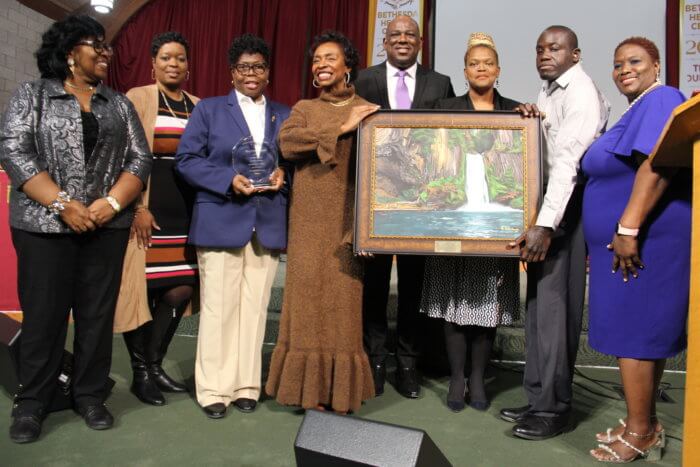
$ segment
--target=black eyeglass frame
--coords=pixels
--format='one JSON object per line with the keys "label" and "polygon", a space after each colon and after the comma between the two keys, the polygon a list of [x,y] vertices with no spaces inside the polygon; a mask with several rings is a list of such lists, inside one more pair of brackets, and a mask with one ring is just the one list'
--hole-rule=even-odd
{"label": "black eyeglass frame", "polygon": [[255,75],[261,75],[265,73],[269,68],[269,64],[264,62],[262,63],[256,63],[252,64],[244,63],[239,63],[231,66],[231,69],[234,70],[242,75],[248,75],[252,70]]}
{"label": "black eyeglass frame", "polygon": [[87,40],[82,40],[78,42],[77,41],[76,45],[81,45],[88,46],[92,47],[94,51],[98,54],[102,54],[103,52],[109,54],[113,54],[114,50],[113,46],[103,41]]}

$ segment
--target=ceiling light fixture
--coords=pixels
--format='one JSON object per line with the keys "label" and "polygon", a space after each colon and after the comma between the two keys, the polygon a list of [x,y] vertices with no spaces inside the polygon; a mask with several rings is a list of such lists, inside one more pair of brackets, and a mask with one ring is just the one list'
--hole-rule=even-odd
{"label": "ceiling light fixture", "polygon": [[91,0],[91,4],[96,12],[103,14],[110,13],[113,8],[114,4],[114,0]]}

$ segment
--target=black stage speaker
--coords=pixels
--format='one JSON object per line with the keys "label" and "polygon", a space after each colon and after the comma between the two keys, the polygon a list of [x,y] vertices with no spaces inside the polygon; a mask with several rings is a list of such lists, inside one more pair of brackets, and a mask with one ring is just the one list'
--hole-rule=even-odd
{"label": "black stage speaker", "polygon": [[365,420],[358,418],[313,410],[307,410],[298,432],[294,445],[297,467],[342,467],[375,466],[418,467],[435,467],[452,466],[425,431],[389,424]]}
{"label": "black stage speaker", "polygon": [[[18,387],[17,373],[19,353],[19,343],[21,336],[21,323],[14,320],[0,313],[0,383],[12,399]],[[62,367],[58,379],[58,386],[47,412],[53,412],[72,408],[71,383],[73,355],[64,349]],[[109,394],[115,383],[110,377],[105,391],[105,395]]]}

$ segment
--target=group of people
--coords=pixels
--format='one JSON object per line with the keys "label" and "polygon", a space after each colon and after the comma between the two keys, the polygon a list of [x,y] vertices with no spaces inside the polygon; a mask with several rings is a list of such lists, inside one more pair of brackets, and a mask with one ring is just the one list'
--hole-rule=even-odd
{"label": "group of people", "polygon": [[[359,411],[362,402],[383,393],[386,379],[388,294],[393,255],[352,254],[356,127],[377,109],[434,109],[520,112],[523,118],[541,118],[544,137],[544,200],[534,223],[508,247],[519,250],[519,258],[397,256],[398,294],[396,389],[405,397],[418,398],[421,391],[416,362],[421,353],[420,313],[442,320],[451,376],[445,405],[452,411],[490,407],[483,380],[498,325],[513,323],[518,311],[518,259],[527,263],[525,406],[500,410],[516,437],[538,440],[556,436],[570,427],[573,371],[582,321],[587,253],[590,258],[590,345],[618,357],[629,415],[618,426],[595,435],[599,446],[590,453],[601,462],[624,462],[660,453],[666,437],[653,405],[666,359],[684,349],[689,277],[690,203],[687,173],[654,169],[647,160],[673,108],[685,100],[680,92],[659,83],[660,54],[651,40],[629,37],[615,48],[612,77],[631,105],[616,124],[606,131],[610,106],[583,68],[576,33],[563,25],[544,29],[536,43],[536,68],[543,82],[536,104],[519,103],[498,92],[499,58],[493,38],[483,33],[471,34],[463,61],[468,93],[456,98],[449,78],[416,63],[422,40],[417,22],[399,15],[386,26],[386,62],[359,71],[359,52],[343,34],[330,30],[314,38],[311,48],[311,75],[320,97],[299,102],[291,109],[264,96],[270,73],[270,48],[261,38],[248,34],[233,39],[228,55],[233,90],[228,95],[201,100],[181,89],[188,77],[189,43],[180,33],[157,34],[152,43],[153,83],[121,95],[102,84],[113,52],[99,23],[86,16],[73,16],[50,26],[36,55],[41,79],[21,85],[9,103],[2,122],[0,162],[13,183],[10,224],[18,261],[18,286],[24,317],[19,366],[19,387],[12,410],[11,440],[20,443],[36,441],[55,389],[70,311],[75,323],[72,393],[75,408],[91,429],[109,429],[114,421],[104,403],[111,360],[112,332],[122,332],[134,370],[131,390],[144,404],[165,405],[164,392],[185,392],[187,388],[167,375],[161,366],[174,332],[199,286],[200,315],[195,372],[196,398],[209,418],[223,418],[230,404],[245,413],[254,411],[262,389],[261,352],[270,293],[281,250],[287,248],[288,263],[279,335],[264,389],[281,404],[346,413]],[[280,163],[264,184],[255,183],[231,163],[238,143],[250,140],[257,156],[273,150]]]}

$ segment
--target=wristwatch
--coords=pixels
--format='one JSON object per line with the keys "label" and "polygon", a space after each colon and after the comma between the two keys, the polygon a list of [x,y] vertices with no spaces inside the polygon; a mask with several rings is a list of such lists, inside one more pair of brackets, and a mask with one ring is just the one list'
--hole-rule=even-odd
{"label": "wristwatch", "polygon": [[618,222],[616,225],[616,231],[617,235],[619,235],[637,237],[639,233],[639,228],[634,229],[632,228],[627,228],[623,226]]}
{"label": "wristwatch", "polygon": [[115,197],[109,195],[104,198],[108,202],[115,212],[115,213],[119,213],[121,210],[121,206],[120,204]]}

